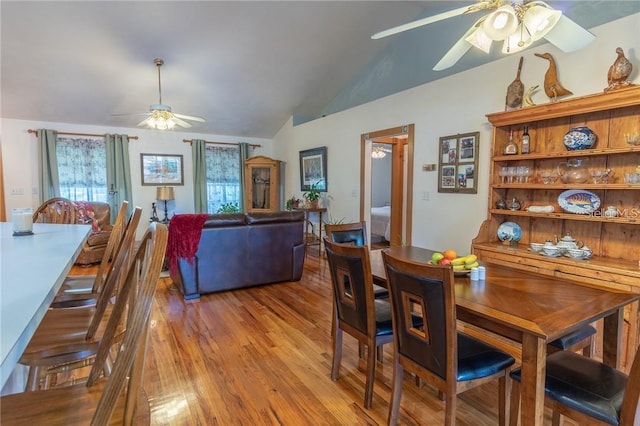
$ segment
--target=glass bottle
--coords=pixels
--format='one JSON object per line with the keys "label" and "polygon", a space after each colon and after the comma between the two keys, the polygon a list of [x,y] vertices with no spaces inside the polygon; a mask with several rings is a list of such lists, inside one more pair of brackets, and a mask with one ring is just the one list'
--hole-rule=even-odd
{"label": "glass bottle", "polygon": [[503,153],[505,155],[513,155],[518,154],[518,147],[516,143],[514,142],[513,137],[513,132],[514,131],[510,130],[508,143],[504,146]]}
{"label": "glass bottle", "polygon": [[529,154],[530,152],[530,138],[528,130],[528,126],[524,126],[524,129],[521,142],[521,153],[524,154]]}

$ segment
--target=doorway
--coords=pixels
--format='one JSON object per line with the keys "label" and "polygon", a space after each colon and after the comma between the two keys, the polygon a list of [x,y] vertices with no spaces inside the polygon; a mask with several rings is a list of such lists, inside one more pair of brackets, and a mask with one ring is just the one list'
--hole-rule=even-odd
{"label": "doorway", "polygon": [[[360,218],[367,222],[368,241],[371,241],[372,233],[376,239],[381,233],[391,246],[410,245],[412,228],[412,197],[414,124],[361,134],[361,173],[360,196]],[[381,152],[390,157],[390,196],[388,201],[380,201],[380,197],[375,197],[371,195],[378,189],[374,187],[374,181],[379,183],[380,179],[373,179],[372,173],[376,168],[372,155],[379,156]],[[380,224],[382,208],[387,206],[374,205],[373,200],[378,204],[389,204],[387,209],[389,217],[386,232],[381,229]],[[377,222],[372,223],[372,211]]]}

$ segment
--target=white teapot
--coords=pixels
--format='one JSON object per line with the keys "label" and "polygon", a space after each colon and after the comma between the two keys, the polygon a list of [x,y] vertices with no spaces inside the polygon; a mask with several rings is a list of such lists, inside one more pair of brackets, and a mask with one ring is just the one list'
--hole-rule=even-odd
{"label": "white teapot", "polygon": [[575,249],[580,249],[585,245],[580,241],[574,240],[568,232],[565,236],[558,240],[557,245],[563,252],[567,252],[568,250]]}

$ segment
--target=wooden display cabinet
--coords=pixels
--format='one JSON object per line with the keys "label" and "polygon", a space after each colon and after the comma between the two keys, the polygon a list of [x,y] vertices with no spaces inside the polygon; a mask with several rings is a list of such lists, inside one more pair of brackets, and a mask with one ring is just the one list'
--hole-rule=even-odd
{"label": "wooden display cabinet", "polygon": [[248,212],[272,212],[280,210],[279,202],[280,198],[279,190],[280,186],[280,173],[281,161],[272,159],[265,156],[255,156],[244,161],[245,173],[245,210]]}
{"label": "wooden display cabinet", "polygon": [[[511,111],[486,115],[493,126],[492,147],[490,165],[488,214],[472,244],[473,251],[483,260],[544,274],[561,277],[588,285],[601,286],[627,291],[640,292],[640,184],[624,184],[624,173],[635,171],[640,164],[640,147],[627,144],[624,134],[640,133],[640,86],[606,93],[597,94]],[[554,184],[543,184],[540,173],[555,171],[558,164],[572,158],[583,158],[590,170],[611,168],[614,174],[606,183],[564,184],[559,178]],[[550,258],[531,251],[528,244],[562,237],[568,233],[594,250],[590,260],[578,260],[567,257]],[[599,209],[591,214],[578,214],[563,212],[558,203],[558,195],[569,189],[586,190],[596,194],[602,200]],[[563,138],[570,128],[586,124],[597,136],[596,144],[590,149],[570,151],[565,148]],[[627,349],[624,353],[623,364],[628,368],[638,340],[638,307],[636,302],[625,313],[625,321]],[[502,150],[512,130],[516,141],[520,140],[524,125],[528,125],[531,143],[531,154],[503,155]],[[528,166],[534,171],[527,183],[503,183],[499,175],[500,167]],[[497,229],[505,221],[516,222],[522,228],[522,237],[517,245],[505,244],[497,238]],[[501,199],[509,201],[516,197],[522,204],[522,209],[514,211],[496,208],[496,202]],[[533,205],[554,205],[554,213],[530,213],[525,208]],[[604,213],[608,206],[615,206],[618,217],[608,217]]]}

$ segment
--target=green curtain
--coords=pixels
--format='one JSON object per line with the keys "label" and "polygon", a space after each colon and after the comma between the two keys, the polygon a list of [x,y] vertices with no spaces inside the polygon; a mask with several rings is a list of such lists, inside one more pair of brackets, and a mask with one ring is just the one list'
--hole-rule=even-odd
{"label": "green curtain", "polygon": [[109,192],[108,200],[111,207],[111,218],[115,219],[118,213],[120,203],[125,200],[129,201],[127,214],[129,215],[133,212],[132,187],[128,143],[129,145],[129,139],[127,135],[116,135],[106,134],[105,137],[107,153],[107,185]]}
{"label": "green curtain", "polygon": [[240,191],[239,208],[241,212],[245,212],[245,208],[244,204],[245,196],[244,194],[245,190],[245,171],[244,162],[249,156],[250,145],[247,143],[239,143],[239,150],[240,172]]}
{"label": "green curtain", "polygon": [[38,151],[40,163],[39,178],[39,184],[40,188],[39,195],[40,204],[51,198],[60,197],[60,190],[56,150],[57,131],[46,129],[38,129]]}
{"label": "green curtain", "polygon": [[206,144],[205,140],[199,139],[193,139],[191,143],[192,151],[194,198],[194,213],[207,213],[207,203],[208,205],[207,194],[206,165]]}

